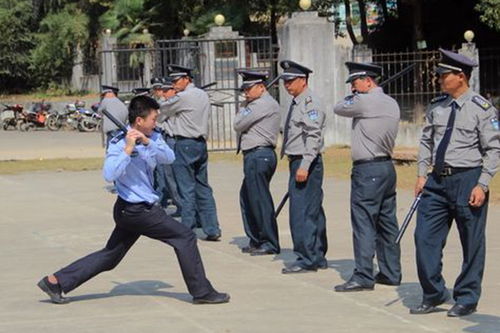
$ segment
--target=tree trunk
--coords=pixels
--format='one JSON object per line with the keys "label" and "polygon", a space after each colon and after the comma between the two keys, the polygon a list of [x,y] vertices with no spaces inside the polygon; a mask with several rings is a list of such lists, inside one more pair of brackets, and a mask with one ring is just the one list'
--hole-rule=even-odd
{"label": "tree trunk", "polygon": [[364,0],[358,0],[360,15],[361,34],[363,38],[363,41],[366,43],[368,39],[368,31],[366,15],[366,5]]}
{"label": "tree trunk", "polygon": [[350,38],[354,46],[355,45],[359,43],[357,41],[352,26],[351,10],[350,5],[350,0],[344,0],[345,9],[346,21],[346,27]]}

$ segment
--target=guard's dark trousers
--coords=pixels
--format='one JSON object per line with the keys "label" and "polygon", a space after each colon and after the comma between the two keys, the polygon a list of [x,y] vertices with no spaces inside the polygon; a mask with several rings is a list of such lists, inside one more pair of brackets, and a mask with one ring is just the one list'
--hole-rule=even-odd
{"label": "guard's dark trousers", "polygon": [[[163,207],[167,207],[167,203],[168,199],[172,199],[174,204],[177,208],[177,212],[181,213],[181,201],[176,181],[174,175],[173,168],[171,164],[159,164],[155,170],[155,188],[160,195],[160,202]],[[164,135],[164,139],[168,146],[173,150],[175,149],[175,139],[172,137]]]}
{"label": "guard's dark trousers", "polygon": [[306,182],[297,183],[295,179],[296,173],[300,166],[301,158],[290,157],[289,169],[290,173],[289,184],[290,214],[290,226],[294,248],[294,253],[298,256],[297,261],[297,265],[307,269],[315,269],[321,267],[325,267],[327,264],[325,256],[327,249],[326,222],[324,211],[322,206],[323,196],[322,184],[323,180],[323,167],[322,158],[319,154],[310,166],[308,177]]}
{"label": "guard's dark trousers", "polygon": [[415,231],[415,238],[418,274],[423,291],[423,303],[436,304],[443,302],[446,296],[445,282],[442,275],[442,252],[453,220],[455,220],[462,244],[463,258],[461,273],[456,280],[453,291],[453,296],[457,304],[468,305],[477,305],[481,292],[481,283],[483,275],[485,260],[485,229],[488,200],[479,208],[473,208],[468,203],[472,189],[476,186],[481,172],[481,168],[473,168],[448,176],[439,176],[430,174],[426,183],[421,201],[417,211],[417,223]]}
{"label": "guard's dark trousers", "polygon": [[398,226],[396,214],[396,175],[392,160],[386,161],[375,161],[357,165],[353,165],[351,177],[351,220],[353,232],[353,245],[355,261],[355,269],[351,279],[365,286],[374,286],[373,259],[376,253],[379,271],[378,278],[397,284],[401,281],[400,248],[395,242],[398,231]]}
{"label": "guard's dark trousers", "polygon": [[240,203],[245,232],[249,240],[250,247],[263,248],[278,253],[280,252],[278,234],[278,230],[275,216],[273,200],[269,188],[271,179],[275,172],[277,163],[276,155],[273,148],[267,147],[260,147],[244,153],[244,177],[240,192]]}
{"label": "guard's dark trousers", "polygon": [[159,240],[172,246],[175,250],[186,285],[190,294],[194,297],[202,297],[214,291],[206,276],[200,255],[197,246],[195,234],[188,228],[168,216],[158,204],[151,205],[146,203],[132,204],[118,198],[114,207],[114,218],[116,225],[104,249],[100,250],[78,260],[54,274],[58,280],[64,293],[67,293],[103,271],[111,270],[116,267],[137,239],[142,235]]}
{"label": "guard's dark trousers", "polygon": [[193,230],[197,225],[196,217],[197,213],[204,232],[209,236],[221,235],[218,222],[215,202],[212,189],[208,183],[208,157],[206,141],[203,139],[177,138],[175,145],[175,153],[176,159],[173,164],[174,173],[181,199],[182,211],[182,223]]}

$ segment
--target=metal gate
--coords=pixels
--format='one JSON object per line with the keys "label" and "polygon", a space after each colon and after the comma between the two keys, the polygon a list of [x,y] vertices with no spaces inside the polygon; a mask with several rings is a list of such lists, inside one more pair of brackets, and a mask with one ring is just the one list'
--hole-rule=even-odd
{"label": "metal gate", "polygon": [[248,69],[268,72],[274,78],[275,64],[270,37],[247,37],[243,38],[219,39],[193,39],[171,40],[160,40],[156,42],[156,48],[154,70],[156,76],[167,76],[167,65],[173,63],[193,68],[194,82],[198,87],[204,87],[210,97],[212,105],[209,121],[208,148],[212,151],[237,149],[236,136],[233,130],[233,118],[239,107],[241,100],[239,88],[241,81],[237,73],[240,69]]}
{"label": "metal gate", "polygon": [[131,92],[133,88],[149,86],[150,78],[167,76],[167,64],[177,64],[193,68],[194,82],[198,87],[204,87],[210,97],[212,105],[209,121],[208,149],[213,151],[220,150],[236,150],[236,136],[232,128],[233,119],[241,101],[239,87],[242,82],[236,72],[241,69],[249,69],[268,72],[270,77],[274,77],[276,65],[275,53],[272,47],[271,38],[267,37],[245,37],[225,39],[196,39],[186,38],[178,40],[157,40],[153,48],[129,48],[115,45],[112,50],[102,51],[100,55],[101,59],[101,83],[117,86],[124,93]]}

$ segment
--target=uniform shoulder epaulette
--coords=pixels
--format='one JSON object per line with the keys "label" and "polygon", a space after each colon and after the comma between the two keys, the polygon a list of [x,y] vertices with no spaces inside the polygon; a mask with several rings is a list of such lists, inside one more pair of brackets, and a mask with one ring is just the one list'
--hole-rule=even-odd
{"label": "uniform shoulder epaulette", "polygon": [[114,144],[118,143],[121,140],[126,136],[125,133],[121,132],[121,133],[113,137],[110,142]]}
{"label": "uniform shoulder epaulette", "polygon": [[442,94],[444,95],[440,95],[434,98],[429,102],[432,104],[434,104],[441,101],[445,100],[450,95],[446,94]]}
{"label": "uniform shoulder epaulette", "polygon": [[305,105],[306,105],[312,102],[313,101],[311,96],[308,96],[305,100]]}
{"label": "uniform shoulder epaulette", "polygon": [[156,132],[162,134],[163,133],[163,129],[157,126],[154,128],[155,133]]}
{"label": "uniform shoulder epaulette", "polygon": [[473,96],[472,101],[484,110],[486,111],[487,110],[492,106],[487,100],[482,97],[478,95],[474,95],[476,96]]}

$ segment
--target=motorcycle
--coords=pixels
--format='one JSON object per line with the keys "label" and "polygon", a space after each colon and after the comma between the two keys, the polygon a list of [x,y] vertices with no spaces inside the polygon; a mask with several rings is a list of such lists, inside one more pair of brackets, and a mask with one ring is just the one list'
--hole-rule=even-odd
{"label": "motorcycle", "polygon": [[21,131],[28,131],[32,129],[39,128],[45,128],[47,116],[52,107],[51,103],[45,103],[43,100],[41,103],[39,102],[33,104],[28,112],[23,111],[20,115],[18,125],[18,129]]}
{"label": "motorcycle", "polygon": [[81,108],[80,111],[82,115],[80,119],[80,130],[85,132],[100,131],[102,124],[102,117],[97,111],[100,103],[96,103],[91,106],[91,110]]}
{"label": "motorcycle", "polygon": [[102,121],[101,116],[94,112],[85,108],[85,101],[78,101],[66,105],[64,111],[60,113],[54,113],[48,116],[47,121],[47,126],[49,130],[56,131],[64,127],[67,128],[87,132],[96,131],[100,129]]}
{"label": "motorcycle", "polygon": [[5,108],[2,112],[1,116],[2,122],[2,127],[5,131],[12,127],[14,129],[18,128],[21,115],[23,111],[23,105],[19,104],[15,104],[11,105],[3,104]]}

